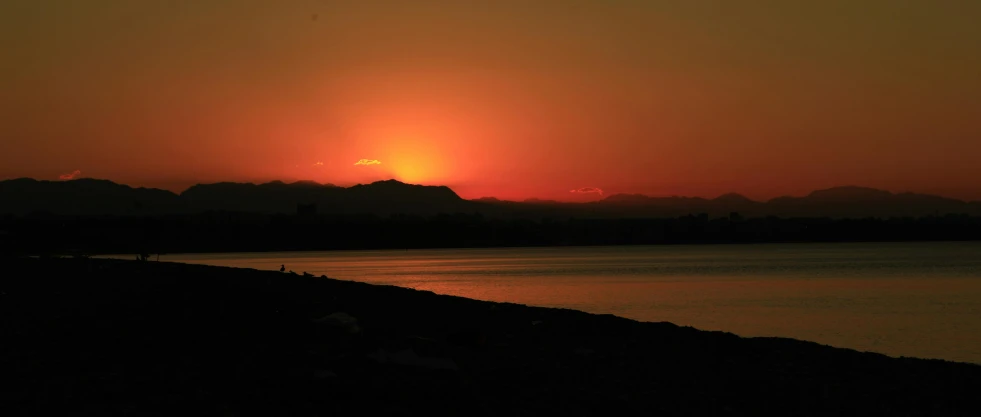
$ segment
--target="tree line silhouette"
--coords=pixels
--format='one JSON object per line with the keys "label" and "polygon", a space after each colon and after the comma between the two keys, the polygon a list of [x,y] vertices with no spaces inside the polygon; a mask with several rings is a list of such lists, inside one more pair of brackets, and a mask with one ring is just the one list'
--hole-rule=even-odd
{"label": "tree line silhouette", "polygon": [[762,217],[743,219],[737,214],[713,218],[706,213],[669,218],[495,218],[480,214],[400,215],[319,215],[308,212],[293,215],[228,212],[137,217],[131,216],[75,216],[41,215],[0,217],[0,249],[3,253],[24,255],[133,253],[142,255],[165,253],[312,250],[443,248],[679,244],[797,242],[915,241],[981,240],[981,217],[954,214],[913,218],[863,218],[859,219]]}

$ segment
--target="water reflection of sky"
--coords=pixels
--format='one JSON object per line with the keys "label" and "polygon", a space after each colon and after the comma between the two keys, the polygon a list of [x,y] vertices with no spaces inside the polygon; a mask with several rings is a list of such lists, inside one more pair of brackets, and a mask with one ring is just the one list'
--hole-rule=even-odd
{"label": "water reflection of sky", "polygon": [[479,299],[608,313],[645,321],[666,321],[712,330],[723,330],[746,336],[787,336],[839,346],[899,355],[941,358],[981,363],[981,243],[884,243],[880,244],[823,244],[493,249],[168,255],[161,260],[274,270],[284,263],[290,270],[372,283],[395,285]]}

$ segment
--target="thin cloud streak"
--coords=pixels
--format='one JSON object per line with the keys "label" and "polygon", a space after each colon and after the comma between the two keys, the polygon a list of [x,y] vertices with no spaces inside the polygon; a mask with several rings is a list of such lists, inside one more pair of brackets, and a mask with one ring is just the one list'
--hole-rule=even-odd
{"label": "thin cloud streak", "polygon": [[360,160],[354,164],[355,166],[360,165],[366,166],[373,165],[379,165],[382,163],[378,160],[360,159],[362,160]]}
{"label": "thin cloud streak", "polygon": [[603,190],[599,188],[593,187],[584,187],[576,189],[570,190],[571,193],[584,194],[597,194],[601,196],[603,195]]}
{"label": "thin cloud streak", "polygon": [[61,180],[72,180],[81,175],[81,171],[80,170],[76,170],[71,173],[67,174],[63,174],[59,176],[60,181]]}

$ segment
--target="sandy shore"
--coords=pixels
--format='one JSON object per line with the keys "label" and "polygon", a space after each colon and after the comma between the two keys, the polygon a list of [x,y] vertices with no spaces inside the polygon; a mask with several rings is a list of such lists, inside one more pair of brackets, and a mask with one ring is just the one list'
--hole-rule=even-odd
{"label": "sandy shore", "polygon": [[407,289],[261,271],[152,262],[70,259],[4,259],[0,290],[0,368],[5,388],[0,391],[0,414],[7,416],[68,415],[251,415],[274,416],[369,415],[538,416],[549,415],[889,415],[981,416],[981,366],[886,356],[779,338],[746,338],[661,323],[643,323],[607,315],[470,300]]}

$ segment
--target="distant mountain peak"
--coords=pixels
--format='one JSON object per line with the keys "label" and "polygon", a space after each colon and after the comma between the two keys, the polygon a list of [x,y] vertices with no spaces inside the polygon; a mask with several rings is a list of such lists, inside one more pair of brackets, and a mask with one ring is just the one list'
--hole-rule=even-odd
{"label": "distant mountain peak", "polygon": [[531,204],[559,204],[559,202],[555,200],[545,199],[534,198],[531,198],[523,200],[524,203]]}
{"label": "distant mountain peak", "polygon": [[357,184],[352,187],[432,187],[434,188],[438,186],[427,186],[416,184],[411,184],[407,183],[394,179],[389,179],[385,180],[380,180],[365,184]]}
{"label": "distant mountain peak", "polygon": [[296,187],[313,188],[336,187],[335,185],[327,183],[323,184],[310,180],[301,180],[286,184],[289,186]]}
{"label": "distant mountain peak", "polygon": [[369,192],[395,199],[410,199],[431,198],[435,200],[446,200],[450,199],[454,200],[465,201],[456,194],[453,190],[446,186],[436,186],[413,184],[409,184],[393,179],[378,181],[368,184],[357,184],[347,189],[359,193],[364,193]]}
{"label": "distant mountain peak", "polygon": [[647,201],[651,199],[652,197],[640,194],[619,193],[607,196],[601,201],[612,202],[638,202]]}
{"label": "distant mountain peak", "polygon": [[868,187],[856,186],[840,186],[819,190],[815,190],[806,197],[814,199],[844,199],[851,200],[858,199],[862,200],[869,199],[881,199],[893,196],[891,192]]}
{"label": "distant mountain peak", "polygon": [[740,194],[736,193],[727,193],[722,195],[721,195],[712,200],[716,202],[735,203],[754,203],[756,202]]}

